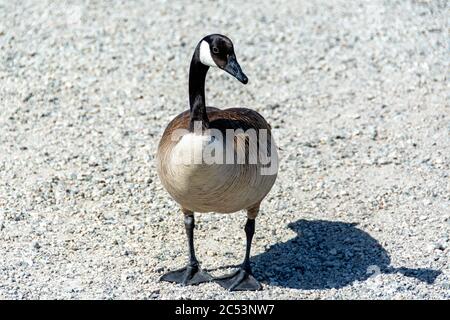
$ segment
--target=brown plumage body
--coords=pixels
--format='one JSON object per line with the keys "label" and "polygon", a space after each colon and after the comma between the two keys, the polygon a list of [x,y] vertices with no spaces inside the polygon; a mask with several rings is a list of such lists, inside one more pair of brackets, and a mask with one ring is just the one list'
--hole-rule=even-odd
{"label": "brown plumage body", "polygon": [[[173,141],[172,137],[175,130],[188,129],[190,118],[190,111],[185,111],[173,119],[167,127],[160,142],[158,149],[157,166],[159,175],[162,183],[168,192],[183,209],[194,212],[209,212],[230,213],[245,209],[253,208],[260,203],[270,190],[276,179],[276,173],[272,175],[261,175],[261,163],[250,164],[247,157],[244,164],[190,164],[186,165],[176,164],[172,161],[173,153],[182,136],[177,137],[177,140]],[[217,129],[225,134],[225,129],[241,129],[245,131],[252,128],[258,133],[260,129],[268,130],[267,141],[268,152],[275,152],[270,148],[273,142],[271,139],[270,126],[260,114],[255,111],[244,108],[233,108],[221,110],[216,108],[207,107],[207,113],[209,120],[209,129]],[[235,151],[248,147],[244,139],[237,139],[235,146]],[[254,150],[247,150],[247,152],[254,152]]]}

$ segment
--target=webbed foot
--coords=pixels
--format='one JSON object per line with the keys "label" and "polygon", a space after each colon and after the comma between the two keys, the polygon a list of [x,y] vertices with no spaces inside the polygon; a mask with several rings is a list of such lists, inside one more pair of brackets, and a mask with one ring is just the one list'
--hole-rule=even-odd
{"label": "webbed foot", "polygon": [[213,278],[209,274],[202,270],[197,266],[192,266],[188,265],[187,267],[166,273],[160,279],[160,281],[165,281],[174,283],[178,283],[184,285],[195,285],[206,282],[210,282]]}
{"label": "webbed foot", "polygon": [[246,271],[243,267],[238,270],[230,275],[228,275],[214,279],[214,281],[221,285],[222,287],[231,291],[254,291],[261,290],[262,286],[259,281],[256,280],[250,271]]}

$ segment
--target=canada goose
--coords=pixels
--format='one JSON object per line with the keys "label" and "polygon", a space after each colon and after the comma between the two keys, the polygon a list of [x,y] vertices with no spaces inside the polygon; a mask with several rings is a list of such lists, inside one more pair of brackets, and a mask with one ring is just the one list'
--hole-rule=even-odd
{"label": "canada goose", "polygon": [[[213,280],[209,274],[201,270],[194,251],[194,212],[207,212],[230,213],[245,209],[247,213],[247,221],[245,226],[246,240],[246,252],[244,262],[236,273],[214,280],[228,290],[260,290],[262,285],[253,277],[250,262],[250,250],[255,228],[255,219],[259,213],[260,204],[272,187],[276,179],[278,164],[277,153],[270,130],[270,126],[262,116],[255,111],[244,108],[232,108],[223,110],[205,106],[205,78],[209,67],[216,67],[227,72],[244,84],[249,82],[236,59],[232,42],[229,38],[218,34],[212,34],[203,38],[196,47],[190,64],[189,77],[189,95],[190,109],[176,116],[166,127],[158,147],[157,156],[157,169],[162,184],[175,201],[180,205],[184,220],[188,242],[189,261],[186,267],[163,275],[160,280],[184,284],[197,284]],[[200,151],[200,155],[211,146],[225,151],[218,158],[223,160],[224,153],[231,156],[232,161],[207,163],[202,158],[199,162],[195,162],[197,156],[191,157],[193,153]],[[247,133],[252,130],[258,134],[256,138],[259,148],[252,147]],[[237,132],[229,144],[222,136],[231,129]],[[269,157],[271,161],[264,163],[259,160],[260,155]],[[236,161],[239,151],[245,155],[242,162]],[[268,168],[268,163],[272,169],[263,174],[263,168]],[[181,163],[180,159],[187,157],[190,161]],[[217,157],[217,150],[211,153]],[[265,131],[266,136],[260,136]],[[250,161],[257,158],[256,162]]]}

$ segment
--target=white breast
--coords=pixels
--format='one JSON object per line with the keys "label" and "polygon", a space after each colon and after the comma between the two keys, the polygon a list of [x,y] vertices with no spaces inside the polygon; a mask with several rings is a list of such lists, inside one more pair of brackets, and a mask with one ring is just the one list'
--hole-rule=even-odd
{"label": "white breast", "polygon": [[183,136],[180,140],[171,150],[167,150],[168,154],[160,158],[159,166],[165,174],[160,174],[162,183],[171,195],[183,208],[198,212],[214,212],[229,213],[245,209],[262,200],[270,190],[276,179],[276,172],[272,175],[261,175],[261,165],[211,163],[207,165],[201,158],[204,151],[223,146],[223,142],[218,139],[213,140],[211,136],[190,133]]}

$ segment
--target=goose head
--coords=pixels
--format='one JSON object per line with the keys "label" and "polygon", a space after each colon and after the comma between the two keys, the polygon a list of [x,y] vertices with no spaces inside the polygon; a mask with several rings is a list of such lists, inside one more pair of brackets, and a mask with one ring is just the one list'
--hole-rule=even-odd
{"label": "goose head", "polygon": [[247,76],[243,72],[237,61],[232,41],[226,36],[218,34],[211,34],[202,39],[199,44],[199,59],[201,63],[209,67],[216,67],[225,71],[230,74],[242,83],[247,84],[248,80]]}

